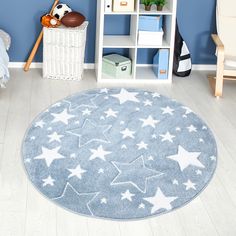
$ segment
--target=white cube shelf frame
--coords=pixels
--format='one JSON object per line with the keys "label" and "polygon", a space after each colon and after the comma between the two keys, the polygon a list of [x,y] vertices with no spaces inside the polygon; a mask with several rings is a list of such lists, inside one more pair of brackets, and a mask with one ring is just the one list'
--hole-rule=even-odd
{"label": "white cube shelf frame", "polygon": [[[155,6],[152,6],[151,11],[145,11],[143,6],[139,0],[135,0],[135,12],[104,12],[104,0],[97,0],[97,22],[96,41],[95,64],[95,68],[96,72],[97,82],[112,83],[146,83],[172,83],[173,56],[174,52],[175,31],[176,19],[177,0],[168,0],[166,5],[162,11],[157,11]],[[102,64],[103,50],[107,48],[125,48],[129,49],[129,56],[132,61],[132,74],[129,76],[131,77],[119,79],[113,78],[102,73]],[[164,21],[163,28],[164,32],[163,45],[138,45],[138,34],[139,16],[141,15],[164,15]],[[146,49],[150,48],[157,49],[165,48],[169,49],[169,64],[168,79],[164,80],[158,79],[152,70],[152,64],[137,64],[137,54],[139,49]],[[130,35],[104,35],[105,15],[130,15]]]}

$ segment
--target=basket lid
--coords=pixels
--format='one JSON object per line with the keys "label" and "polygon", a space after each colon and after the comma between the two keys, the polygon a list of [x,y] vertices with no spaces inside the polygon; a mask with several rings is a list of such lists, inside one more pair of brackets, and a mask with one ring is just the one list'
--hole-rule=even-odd
{"label": "basket lid", "polygon": [[103,61],[107,62],[107,63],[117,66],[121,65],[119,66],[125,65],[131,62],[132,61],[128,58],[118,54],[112,54],[104,56],[103,57]]}

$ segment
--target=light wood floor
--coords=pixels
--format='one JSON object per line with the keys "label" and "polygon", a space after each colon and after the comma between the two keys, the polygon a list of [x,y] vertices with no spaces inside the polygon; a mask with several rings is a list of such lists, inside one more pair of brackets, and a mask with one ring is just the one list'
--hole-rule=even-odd
{"label": "light wood floor", "polygon": [[138,86],[151,90],[155,90],[163,94],[176,99],[193,109],[197,113],[208,123],[215,135],[218,145],[218,165],[216,173],[210,184],[201,195],[185,207],[171,213],[158,217],[136,222],[117,222],[94,219],[78,216],[56,206],[37,192],[27,178],[23,170],[20,153],[21,143],[25,130],[35,116],[44,109],[54,102],[74,92],[97,87],[93,71],[86,71],[84,80],[80,82],[72,82],[45,80],[41,79],[41,71],[36,69],[26,73],[21,70],[11,70],[12,79],[5,90],[0,90],[0,236],[112,236],[165,236],[196,236],[212,236],[216,235],[227,236],[236,236],[236,84],[226,83],[224,92],[225,98],[218,100],[211,96],[205,72],[194,72],[190,78],[175,78],[173,85],[145,86]]}

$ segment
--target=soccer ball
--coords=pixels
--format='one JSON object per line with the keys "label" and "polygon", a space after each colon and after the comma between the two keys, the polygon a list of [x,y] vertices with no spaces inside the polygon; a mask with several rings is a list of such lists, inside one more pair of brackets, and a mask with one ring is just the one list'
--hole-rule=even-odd
{"label": "soccer ball", "polygon": [[72,11],[72,9],[66,4],[59,4],[54,8],[53,12],[53,16],[57,18],[59,20],[68,13]]}

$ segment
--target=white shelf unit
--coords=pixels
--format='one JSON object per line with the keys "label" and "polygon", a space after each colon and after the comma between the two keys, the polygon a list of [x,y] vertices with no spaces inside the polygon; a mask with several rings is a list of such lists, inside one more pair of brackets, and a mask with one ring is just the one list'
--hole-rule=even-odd
{"label": "white shelf unit", "polygon": [[[144,7],[139,0],[135,0],[135,10],[132,12],[104,12],[104,0],[97,0],[97,25],[96,40],[95,65],[97,80],[97,82],[114,83],[171,83],[172,81],[173,58],[174,48],[175,32],[176,16],[177,0],[168,0],[166,5],[162,11],[157,11],[155,6],[152,6],[151,11],[145,11]],[[109,76],[102,73],[102,59],[104,52],[109,49],[120,50],[124,49],[128,50],[128,56],[132,61],[132,73],[128,78],[117,79]],[[141,15],[163,15],[164,19],[163,24],[164,36],[162,45],[138,45],[138,34],[139,16]],[[158,79],[153,72],[151,64],[138,64],[138,54],[139,50],[148,50],[152,49],[156,51],[161,48],[165,48],[169,49],[169,62],[168,79],[164,80]],[[130,25],[129,30],[129,34],[122,35],[114,33],[110,34],[104,33],[106,21],[106,17],[121,17],[123,16],[129,17]]]}

